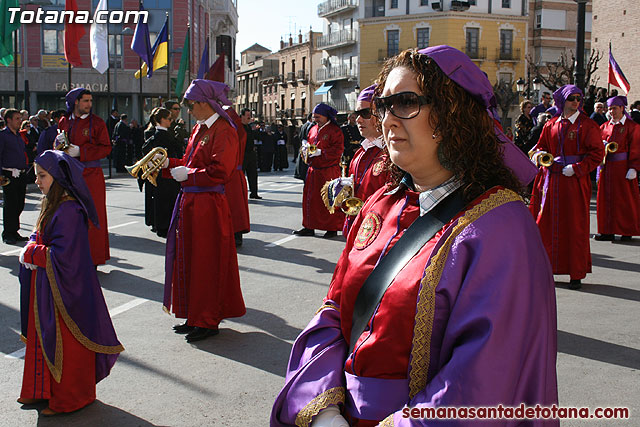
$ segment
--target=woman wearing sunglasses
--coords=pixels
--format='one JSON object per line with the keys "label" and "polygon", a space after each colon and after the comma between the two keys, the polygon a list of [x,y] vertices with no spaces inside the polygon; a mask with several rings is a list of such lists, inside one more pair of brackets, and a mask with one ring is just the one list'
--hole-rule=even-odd
{"label": "woman wearing sunglasses", "polygon": [[589,238],[590,220],[589,213],[591,194],[591,182],[589,174],[600,164],[604,156],[604,147],[598,125],[583,112],[583,92],[575,85],[565,85],[554,92],[553,96],[559,114],[548,122],[544,127],[537,145],[533,149],[532,160],[539,164],[540,152],[550,153],[555,161],[549,166],[541,166],[535,181],[531,198],[530,209],[538,225],[554,274],[570,276],[569,288],[576,290],[581,288],[581,281],[591,270],[591,259]]}
{"label": "woman wearing sunglasses", "polygon": [[[478,406],[550,405],[557,403],[556,368],[556,314],[553,276],[535,223],[522,200],[523,188],[537,172],[529,160],[499,129],[492,86],[483,72],[463,53],[446,45],[419,50],[407,50],[386,62],[378,78],[374,111],[379,117],[390,160],[390,184],[369,197],[354,223],[322,307],[294,344],[283,389],[272,410],[271,425],[356,426],[392,425],[401,426],[428,424],[430,420],[410,418],[410,408]],[[500,424],[515,425],[523,420],[506,420]],[[542,425],[542,420],[528,420],[529,425]]]}

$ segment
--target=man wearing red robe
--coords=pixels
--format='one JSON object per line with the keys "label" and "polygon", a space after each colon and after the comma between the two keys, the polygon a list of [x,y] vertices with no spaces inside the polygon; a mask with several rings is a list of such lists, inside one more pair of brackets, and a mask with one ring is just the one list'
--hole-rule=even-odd
{"label": "man wearing red robe", "polygon": [[340,177],[340,169],[339,164],[344,148],[344,135],[336,123],[336,110],[328,105],[321,103],[313,109],[313,118],[316,124],[309,130],[308,143],[302,149],[306,156],[309,167],[307,173],[303,193],[303,228],[292,233],[301,236],[315,236],[315,229],[326,230],[323,238],[331,238],[336,236],[338,230],[342,229],[344,221],[344,214],[338,209],[332,214],[328,213],[321,195],[322,188],[326,182]]}
{"label": "man wearing red robe", "polygon": [[605,145],[614,142],[618,144],[617,150],[607,155],[604,164],[599,168],[597,204],[598,233],[594,240],[605,241],[613,241],[615,233],[621,235],[621,241],[630,241],[633,236],[640,235],[640,194],[638,187],[637,171],[640,167],[640,126],[626,116],[625,111],[627,100],[625,96],[617,96],[608,99],[609,111],[612,118],[601,126],[602,138]]}
{"label": "man wearing red robe", "polygon": [[186,323],[174,326],[175,333],[186,334],[186,342],[195,342],[219,333],[218,324],[226,318],[243,316],[246,311],[241,291],[237,258],[233,233],[233,224],[225,190],[233,172],[238,166],[238,138],[233,121],[221,106],[230,104],[226,96],[230,88],[224,83],[195,79],[185,93],[185,104],[197,122],[191,134],[185,154],[182,159],[166,159],[162,176],[174,178],[182,187],[176,202],[167,238],[165,269],[164,307],[167,312],[171,311],[179,318],[186,318]]}
{"label": "man wearing red robe", "polygon": [[[89,223],[89,239],[92,257],[94,265],[103,265],[110,257],[106,205],[106,190],[103,172],[99,161],[111,153],[111,144],[106,124],[102,119],[91,112],[92,104],[92,95],[89,90],[82,88],[77,88],[70,91],[66,96],[67,114],[62,117],[59,122],[59,129],[65,131],[71,144],[65,152],[81,161],[85,167],[83,175],[92,196],[98,214],[99,229],[93,223]],[[62,141],[63,137],[59,134],[54,145],[58,145]]]}
{"label": "man wearing red robe", "polygon": [[579,289],[583,278],[591,271],[591,259],[589,241],[589,210],[591,195],[591,183],[589,173],[599,165],[604,155],[604,147],[601,141],[599,126],[582,111],[583,95],[580,89],[573,85],[566,85],[554,92],[554,100],[560,114],[549,121],[543,129],[538,144],[533,148],[532,160],[538,165],[544,153],[550,153],[554,162],[549,166],[542,166],[534,182],[530,209],[539,227],[545,247],[552,265],[553,274],[570,274],[570,289]]}
{"label": "man wearing red robe", "polygon": [[225,194],[227,197],[232,216],[234,234],[236,247],[241,246],[243,241],[243,234],[250,232],[250,225],[247,184],[243,170],[243,164],[247,135],[240,117],[232,107],[225,107],[224,109],[235,124],[238,137],[237,161],[236,166],[232,173],[231,178],[225,189]]}

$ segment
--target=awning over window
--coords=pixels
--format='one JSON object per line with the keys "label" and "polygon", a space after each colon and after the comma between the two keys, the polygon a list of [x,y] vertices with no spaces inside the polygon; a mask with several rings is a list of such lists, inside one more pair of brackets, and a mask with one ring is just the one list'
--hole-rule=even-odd
{"label": "awning over window", "polygon": [[328,93],[329,91],[333,86],[334,85],[327,85],[324,83],[313,93],[316,95],[322,95]]}

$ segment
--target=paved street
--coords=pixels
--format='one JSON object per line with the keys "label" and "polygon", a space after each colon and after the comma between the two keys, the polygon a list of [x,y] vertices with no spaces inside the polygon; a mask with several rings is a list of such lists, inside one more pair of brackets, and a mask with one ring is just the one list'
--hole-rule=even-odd
{"label": "paved street", "polygon": [[[143,196],[133,178],[120,174],[107,181],[107,196],[111,259],[106,266],[99,267],[99,276],[118,336],[126,349],[111,373],[97,388],[97,401],[79,412],[50,419],[39,417],[37,410],[22,410],[15,400],[19,395],[23,365],[19,326],[18,246],[0,245],[0,426],[267,426],[272,403],[281,386],[292,342],[316,311],[326,293],[335,264],[344,244],[340,237],[333,240],[291,236],[291,230],[301,227],[301,200],[302,182],[293,178],[291,166],[287,172],[260,174],[260,193],[265,199],[250,202],[251,229],[238,253],[241,280],[247,311],[245,317],[223,321],[220,335],[195,344],[187,344],[182,336],[174,334],[170,328],[178,321],[162,311],[162,283],[164,276],[164,242],[144,225]],[[558,376],[561,406],[628,406],[632,412],[631,421],[588,422],[590,426],[621,425],[640,426],[640,237],[629,243],[591,242],[594,273],[587,276],[581,291],[567,290],[568,277],[557,276],[558,328]],[[31,185],[20,233],[28,236],[37,218],[40,196]],[[591,230],[595,233],[595,198],[592,207]],[[586,424],[575,421],[561,423],[567,426]]]}

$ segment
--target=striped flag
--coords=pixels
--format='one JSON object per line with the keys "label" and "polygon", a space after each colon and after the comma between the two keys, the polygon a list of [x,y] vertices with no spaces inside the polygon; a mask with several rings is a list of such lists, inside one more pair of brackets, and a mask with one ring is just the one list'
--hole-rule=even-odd
{"label": "striped flag", "polygon": [[107,0],[100,0],[95,10],[94,17],[94,21],[91,25],[90,32],[90,48],[92,65],[101,75],[109,68],[108,49],[108,31],[107,24],[99,24],[96,22],[98,13],[107,10]]}
{"label": "striped flag", "polygon": [[619,66],[615,60],[612,54],[610,45],[609,55],[608,76],[608,83],[620,88],[628,95],[630,88],[630,84]]}

